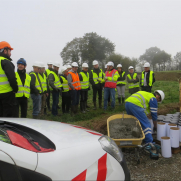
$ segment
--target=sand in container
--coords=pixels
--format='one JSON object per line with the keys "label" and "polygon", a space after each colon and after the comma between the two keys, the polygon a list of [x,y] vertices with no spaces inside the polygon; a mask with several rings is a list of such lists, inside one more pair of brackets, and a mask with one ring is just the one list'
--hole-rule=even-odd
{"label": "sand in container", "polygon": [[179,125],[179,140],[181,143],[181,125]]}
{"label": "sand in container", "polygon": [[170,130],[170,135],[171,143],[171,147],[176,148],[180,147],[179,146],[179,128],[175,127],[171,127]]}
{"label": "sand in container", "polygon": [[161,141],[161,137],[165,137],[166,135],[166,124],[162,122],[158,122],[157,125],[157,140]]}
{"label": "sand in container", "polygon": [[168,158],[172,157],[171,148],[171,142],[170,137],[161,137],[161,153],[164,158]]}
{"label": "sand in container", "polygon": [[167,125],[166,134],[167,137],[170,137],[170,128],[173,127],[178,127],[176,126],[178,125],[174,124],[171,123]]}

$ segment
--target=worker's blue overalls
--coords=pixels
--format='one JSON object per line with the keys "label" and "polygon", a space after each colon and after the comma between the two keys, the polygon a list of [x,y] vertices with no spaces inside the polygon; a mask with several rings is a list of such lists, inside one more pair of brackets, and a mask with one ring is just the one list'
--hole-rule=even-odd
{"label": "worker's blue overalls", "polygon": [[[127,114],[135,116],[140,122],[144,133],[145,134],[145,138],[144,142],[147,143],[153,142],[153,140],[151,126],[150,122],[146,115],[144,111],[144,108],[142,108],[130,102],[126,102],[125,105],[126,110]],[[157,120],[157,111],[158,107],[156,98],[151,98],[149,103],[150,111],[152,116],[152,120],[155,121]]]}

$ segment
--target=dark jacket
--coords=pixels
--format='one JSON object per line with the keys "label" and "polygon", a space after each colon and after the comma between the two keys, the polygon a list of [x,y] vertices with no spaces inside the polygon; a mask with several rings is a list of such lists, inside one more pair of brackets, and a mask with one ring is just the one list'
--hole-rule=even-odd
{"label": "dark jacket", "polygon": [[[153,86],[149,86],[149,81],[150,73],[150,69],[146,75],[146,79],[147,85],[148,87],[152,87]],[[155,81],[155,76],[153,72],[153,82],[152,85]],[[142,75],[141,73],[140,84],[142,87],[141,83],[142,79]],[[145,71],[142,72],[145,74]],[[144,86],[144,85],[143,84],[143,86]]]}
{"label": "dark jacket", "polygon": [[[102,89],[103,85],[103,83],[101,83],[95,84],[94,80],[93,79],[93,74],[91,70],[89,76],[89,81],[92,85],[92,88],[95,89]],[[94,68],[93,71],[95,73],[99,76],[99,74],[101,71],[99,68],[97,69]],[[102,74],[102,79],[104,79],[104,74]]]}
{"label": "dark jacket", "polygon": [[11,63],[12,59],[8,57],[8,56],[1,52],[0,55],[2,57],[6,58],[5,60],[1,61],[1,64],[2,68],[4,71],[8,79],[9,83],[13,90],[12,92],[5,93],[1,93],[0,95],[0,99],[3,98],[5,98],[14,92],[15,94],[18,90],[18,87],[15,75],[15,67],[13,63],[12,62]]}
{"label": "dark jacket", "polygon": [[[122,78],[122,73],[125,71],[123,71],[119,72],[118,70],[118,72],[120,76],[117,80],[118,81],[124,81],[126,77],[126,75],[125,73]],[[125,84],[119,84],[116,86],[125,86]]]}
{"label": "dark jacket", "polygon": [[[31,82],[30,85],[31,89],[30,93],[33,94],[39,95],[37,94],[39,94],[39,90],[35,87],[36,78],[34,74],[30,74],[31,78]],[[39,73],[35,73],[38,79],[39,83],[40,83],[39,77],[38,74]],[[31,73],[31,72],[30,71],[30,73]],[[41,85],[42,84],[40,84],[40,85]]]}

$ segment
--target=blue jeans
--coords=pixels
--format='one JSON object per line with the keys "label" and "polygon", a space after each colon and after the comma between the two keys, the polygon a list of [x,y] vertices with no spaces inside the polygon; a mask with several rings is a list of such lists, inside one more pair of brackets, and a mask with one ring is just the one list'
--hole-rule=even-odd
{"label": "blue jeans", "polygon": [[73,105],[74,106],[79,104],[80,90],[70,90],[71,100],[71,105]]}
{"label": "blue jeans", "polygon": [[151,126],[150,122],[147,117],[144,111],[144,109],[132,103],[128,102],[126,102],[125,106],[127,114],[135,116],[140,122],[144,133],[145,135],[145,143],[148,143],[153,142],[152,132],[151,131]]}
{"label": "blue jeans", "polygon": [[41,95],[39,95],[31,94],[31,96],[33,103],[33,111],[32,115],[37,116],[38,116],[39,112],[39,107],[40,103]]}
{"label": "blue jeans", "polygon": [[58,112],[57,109],[59,101],[59,94],[61,94],[57,91],[52,91],[53,104],[52,105],[52,114],[55,116],[57,116]]}
{"label": "blue jeans", "polygon": [[104,110],[108,109],[107,108],[109,95],[111,99],[112,100],[111,105],[111,106],[114,110],[115,106],[115,88],[111,88],[105,87],[104,90]]}

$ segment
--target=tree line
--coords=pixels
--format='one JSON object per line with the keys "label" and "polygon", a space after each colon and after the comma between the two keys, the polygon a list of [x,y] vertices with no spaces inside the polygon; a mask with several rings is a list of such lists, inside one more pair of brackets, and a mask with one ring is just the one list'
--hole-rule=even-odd
{"label": "tree line", "polygon": [[78,38],[74,38],[72,41],[68,42],[61,52],[60,55],[63,60],[63,65],[71,64],[73,62],[77,62],[80,68],[83,62],[84,63],[88,63],[90,69],[92,69],[93,68],[92,63],[93,60],[98,60],[99,64],[101,68],[104,68],[106,62],[110,61],[114,62],[115,66],[120,63],[122,64],[124,70],[127,72],[129,66],[133,66],[138,71],[142,71],[143,69],[143,65],[145,62],[149,62],[153,71],[158,71],[177,70],[181,70],[181,52],[177,52],[177,54],[173,57],[168,53],[161,49],[157,47],[151,47],[148,49],[146,49],[145,53],[139,56],[141,57],[137,58],[130,58],[122,55],[118,53],[115,53],[115,44],[108,39],[99,35],[94,32],[90,32],[92,33],[87,33],[82,37]]}

